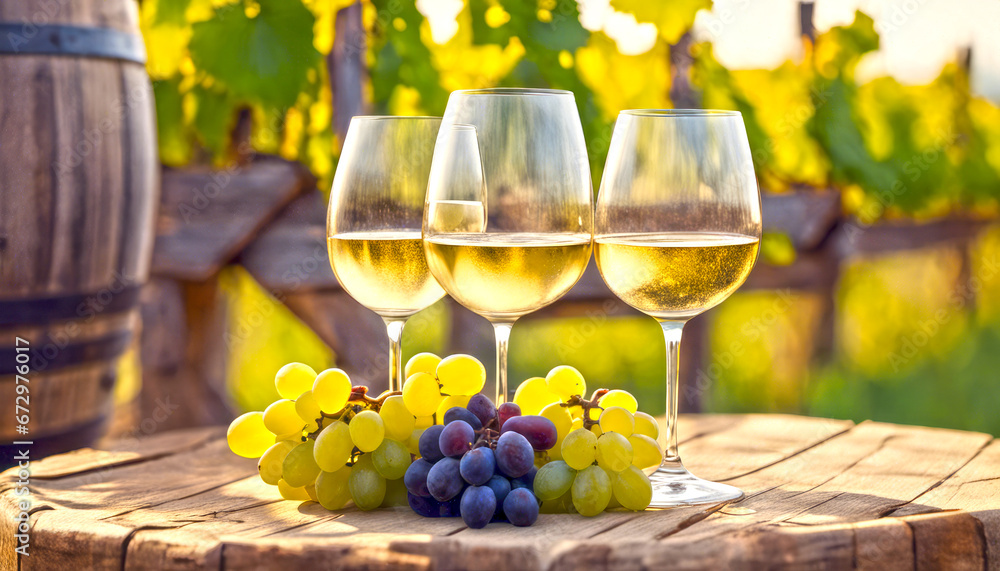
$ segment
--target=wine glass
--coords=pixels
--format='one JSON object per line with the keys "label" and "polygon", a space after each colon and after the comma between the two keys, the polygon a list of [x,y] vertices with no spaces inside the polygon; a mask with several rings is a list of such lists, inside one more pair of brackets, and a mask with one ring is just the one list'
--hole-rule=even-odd
{"label": "wine glass", "polygon": [[[492,322],[497,346],[496,405],[508,399],[506,372],[507,344],[513,323],[521,316],[550,304],[567,292],[580,278],[591,255],[593,226],[593,195],[587,153],[579,115],[571,91],[497,88],[453,92],[449,98],[435,150],[428,190],[423,240],[431,273],[456,301]],[[474,171],[477,161],[482,170],[482,184],[476,187]],[[450,168],[459,163],[466,168]],[[442,214],[449,208],[454,215]],[[465,224],[455,223],[464,216]]]}
{"label": "wine glass", "polygon": [[677,420],[678,398],[678,352],[685,322],[723,301],[745,281],[756,261],[761,230],[760,199],[744,124],[740,112],[704,110],[633,110],[621,112],[615,126],[597,202],[596,217],[595,255],[602,277],[614,294],[631,306],[655,318],[661,324],[666,342],[666,395],[665,458],[659,469],[652,475],[653,497],[650,508],[725,502],[741,498],[744,492],[734,487],[697,478],[685,469],[678,454]]}
{"label": "wine glass", "polygon": [[423,210],[433,148],[441,122],[439,117],[410,117],[356,116],[351,120],[333,182],[327,218],[328,251],[332,267],[342,287],[356,300],[382,317],[385,322],[390,343],[389,360],[389,390],[401,390],[403,373],[400,338],[407,318],[437,301],[445,294],[429,272],[421,241]]}

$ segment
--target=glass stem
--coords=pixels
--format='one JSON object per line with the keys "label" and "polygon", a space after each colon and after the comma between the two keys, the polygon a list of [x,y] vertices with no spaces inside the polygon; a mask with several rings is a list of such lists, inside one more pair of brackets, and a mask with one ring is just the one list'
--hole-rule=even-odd
{"label": "glass stem", "polygon": [[398,391],[402,390],[403,380],[403,370],[401,344],[401,340],[402,332],[406,322],[406,318],[388,318],[384,317],[383,320],[386,326],[389,343],[389,391]]}
{"label": "glass stem", "polygon": [[664,463],[680,463],[677,430],[679,395],[679,349],[685,321],[667,321],[659,321],[664,334],[666,350],[666,398]]}
{"label": "glass stem", "polygon": [[496,390],[495,405],[498,406],[507,401],[507,363],[508,341],[513,326],[513,322],[491,322],[494,328],[496,344]]}

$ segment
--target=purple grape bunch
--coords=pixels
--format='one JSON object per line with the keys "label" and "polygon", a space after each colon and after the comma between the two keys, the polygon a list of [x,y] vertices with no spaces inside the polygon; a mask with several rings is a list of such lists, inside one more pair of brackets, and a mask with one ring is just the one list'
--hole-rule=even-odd
{"label": "purple grape bunch", "polygon": [[517,526],[530,526],[537,520],[540,504],[533,491],[535,451],[552,449],[557,439],[556,427],[549,419],[538,416],[521,416],[519,406],[506,402],[498,409],[484,394],[473,395],[465,407],[454,407],[445,412],[442,425],[431,426],[421,434],[418,445],[421,458],[414,461],[406,471],[404,478],[409,504],[416,513],[426,517],[461,517],[470,528],[483,528],[490,522],[507,521]]}

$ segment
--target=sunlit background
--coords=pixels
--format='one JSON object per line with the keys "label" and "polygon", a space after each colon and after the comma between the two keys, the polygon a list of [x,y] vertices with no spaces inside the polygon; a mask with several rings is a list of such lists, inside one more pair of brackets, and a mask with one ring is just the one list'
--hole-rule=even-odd
{"label": "sunlit background", "polygon": [[[452,89],[498,86],[556,87],[576,93],[597,189],[613,122],[620,109],[701,106],[742,111],[766,203],[763,256],[746,287],[694,324],[686,340],[684,406],[690,410],[784,412],[953,427],[1000,433],[1000,226],[994,224],[1000,208],[1000,3],[986,0],[820,1],[807,5],[787,0],[579,0],[419,0],[339,1],[323,0],[142,0],[141,15],[156,98],[161,161],[174,166],[233,161],[233,133],[246,123],[254,150],[305,163],[326,193],[335,170],[340,136],[329,55],[336,43],[364,64],[360,108],[374,114],[441,114]],[[582,371],[592,386],[625,387],[638,396],[644,410],[663,412],[664,358],[660,329],[654,321],[614,305],[574,306],[516,324],[511,341],[511,380],[541,375],[556,364],[571,364]],[[319,368],[335,364],[339,358],[302,322],[282,306],[230,348],[226,377],[236,407],[257,410],[274,400],[273,372],[295,359]],[[452,306],[444,300],[412,319],[404,334],[404,358],[424,350],[450,354],[459,338],[492,369],[491,331],[484,320],[454,319]],[[222,274],[230,327],[236,328],[269,294],[235,265]],[[336,31],[345,29],[347,10],[364,32],[337,42]]]}

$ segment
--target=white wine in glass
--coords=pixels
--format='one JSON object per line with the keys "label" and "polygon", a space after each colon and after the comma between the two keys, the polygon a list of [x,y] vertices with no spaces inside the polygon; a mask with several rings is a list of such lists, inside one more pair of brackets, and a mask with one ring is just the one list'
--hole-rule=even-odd
{"label": "white wine in glass", "polygon": [[442,297],[443,291],[429,271],[424,252],[420,230],[416,229],[394,231],[350,232],[336,234],[328,238],[328,250],[332,265],[341,284],[359,303],[384,317],[407,317],[429,306]]}
{"label": "white wine in glass", "polygon": [[424,205],[434,143],[440,126],[440,117],[399,117],[357,116],[351,120],[333,183],[327,221],[328,251],[332,267],[342,287],[357,301],[384,318],[390,343],[389,360],[389,390],[400,390],[403,382],[401,335],[406,319],[440,299],[445,294],[431,274],[426,262],[421,235]]}
{"label": "white wine in glass", "polygon": [[[521,316],[547,306],[565,294],[580,279],[591,255],[593,230],[593,196],[587,152],[579,116],[572,92],[553,90],[499,88],[453,92],[449,99],[435,151],[428,190],[423,239],[431,272],[453,299],[492,322],[497,346],[496,404],[508,400],[506,369],[507,344],[513,323]],[[455,208],[468,220],[459,224]]]}
{"label": "white wine in glass", "polygon": [[428,263],[442,285],[457,301],[471,310],[491,320],[514,319],[548,305],[560,297],[576,283],[589,261],[591,249],[591,234],[473,233],[453,233],[446,236],[426,239]]}
{"label": "white wine in glass", "polygon": [[754,265],[758,250],[758,237],[708,232],[666,232],[602,235],[596,241],[596,257],[601,268],[605,271],[604,278],[612,292],[628,304],[654,317],[664,319],[680,319],[692,317],[728,298],[746,279]]}
{"label": "white wine in glass", "polygon": [[633,307],[655,318],[661,325],[666,345],[666,418],[664,431],[664,463],[650,477],[654,489],[650,507],[659,508],[727,502],[744,497],[741,489],[696,477],[685,468],[679,456],[677,428],[678,398],[678,355],[684,323],[725,300],[745,282],[757,259],[761,229],[760,199],[744,125],[739,112],[700,110],[635,110],[621,112],[615,126],[596,207],[595,255],[601,275],[614,294]]}

